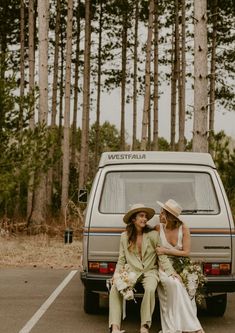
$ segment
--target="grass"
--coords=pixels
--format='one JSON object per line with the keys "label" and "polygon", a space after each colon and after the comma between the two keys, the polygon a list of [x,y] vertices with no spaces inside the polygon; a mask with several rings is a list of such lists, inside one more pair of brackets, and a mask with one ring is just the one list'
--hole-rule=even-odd
{"label": "grass", "polygon": [[5,235],[0,235],[0,267],[15,267],[19,266],[23,267],[39,267],[62,268],[79,268],[81,264],[82,244],[81,240],[73,240],[73,242],[65,245],[63,237],[51,237],[46,234],[28,236],[24,235],[17,235],[13,236]]}

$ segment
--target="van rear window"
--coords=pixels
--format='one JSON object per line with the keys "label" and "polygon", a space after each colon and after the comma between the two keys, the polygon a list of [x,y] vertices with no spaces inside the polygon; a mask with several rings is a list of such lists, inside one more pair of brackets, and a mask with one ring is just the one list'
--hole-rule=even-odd
{"label": "van rear window", "polygon": [[114,171],[106,174],[104,185],[100,201],[99,209],[101,213],[124,214],[133,203],[141,203],[153,208],[159,213],[160,207],[156,204],[156,200],[163,202],[171,198],[177,201],[183,208],[182,214],[206,214],[211,215],[219,213],[219,209],[218,202],[210,174],[201,172],[170,172],[148,171],[132,171],[114,172]]}

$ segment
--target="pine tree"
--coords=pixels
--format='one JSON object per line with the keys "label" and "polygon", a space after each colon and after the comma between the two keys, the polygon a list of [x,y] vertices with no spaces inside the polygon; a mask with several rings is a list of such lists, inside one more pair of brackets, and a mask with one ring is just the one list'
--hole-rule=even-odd
{"label": "pine tree", "polygon": [[207,69],[207,15],[206,11],[207,7],[207,0],[194,0],[194,28],[195,26],[194,35],[194,112],[193,135],[193,151],[198,152],[208,152],[208,143],[207,139],[208,133],[208,125],[207,121],[208,109],[207,81],[208,72]]}

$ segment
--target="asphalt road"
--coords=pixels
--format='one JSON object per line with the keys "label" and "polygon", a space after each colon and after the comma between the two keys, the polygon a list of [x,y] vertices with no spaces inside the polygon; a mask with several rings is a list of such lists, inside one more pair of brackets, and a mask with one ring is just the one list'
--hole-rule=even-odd
{"label": "asphalt road", "polygon": [[[108,333],[108,314],[107,299],[102,300],[102,307],[99,315],[88,315],[83,312],[83,287],[79,278],[79,272],[72,272],[74,275],[65,287],[60,284],[71,275],[71,271],[63,269],[63,270],[31,268],[0,268],[0,333],[24,333],[28,332],[37,333]],[[228,298],[228,306],[224,317],[219,318],[207,316],[205,313],[200,313],[199,318],[206,333],[235,333],[235,294],[230,294]],[[123,328],[128,333],[137,333],[139,326],[139,306],[135,305],[127,307],[127,317],[123,324]],[[153,325],[151,329],[151,333],[157,333],[160,328],[158,309],[156,308],[153,318]],[[58,292],[58,286],[62,287]],[[26,327],[31,323],[32,327]],[[48,297],[50,301],[48,304]]]}

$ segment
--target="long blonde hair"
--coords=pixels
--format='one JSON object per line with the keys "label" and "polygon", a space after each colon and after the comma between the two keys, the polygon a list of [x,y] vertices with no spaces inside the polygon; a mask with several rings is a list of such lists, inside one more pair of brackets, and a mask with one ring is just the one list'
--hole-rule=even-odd
{"label": "long blonde hair", "polygon": [[172,229],[178,228],[183,223],[180,219],[169,212],[167,210],[163,209],[166,217],[167,221],[171,223],[170,224],[172,227]]}

